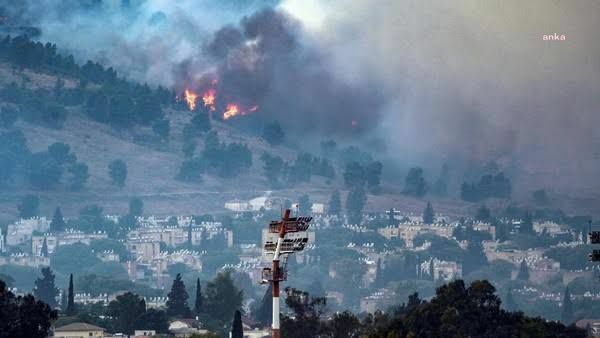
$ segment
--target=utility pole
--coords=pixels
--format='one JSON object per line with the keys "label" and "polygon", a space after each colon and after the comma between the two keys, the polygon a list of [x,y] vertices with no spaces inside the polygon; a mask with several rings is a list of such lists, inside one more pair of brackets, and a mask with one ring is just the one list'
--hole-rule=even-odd
{"label": "utility pole", "polygon": [[[290,210],[286,209],[282,218],[280,221],[273,221],[269,224],[268,233],[271,234],[267,239],[264,245],[264,250],[267,255],[273,255],[271,268],[264,268],[262,272],[262,279],[261,284],[272,283],[273,296],[272,313],[272,338],[280,338],[280,282],[287,280],[287,274],[286,265],[288,255],[303,250],[308,240],[307,230],[312,217],[290,217]],[[280,267],[280,261],[283,257],[284,265]],[[276,235],[276,239],[272,237]]]}

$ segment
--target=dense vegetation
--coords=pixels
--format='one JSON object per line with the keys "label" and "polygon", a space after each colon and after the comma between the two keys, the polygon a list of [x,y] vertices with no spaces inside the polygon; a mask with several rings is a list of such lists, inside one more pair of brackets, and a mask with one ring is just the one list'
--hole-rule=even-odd
{"label": "dense vegetation", "polygon": [[476,281],[467,287],[461,279],[442,286],[437,289],[434,297],[429,301],[420,300],[417,294],[411,295],[406,303],[394,308],[388,313],[379,312],[373,315],[369,315],[361,320],[350,312],[337,313],[329,319],[324,319],[326,302],[324,297],[312,297],[306,293],[289,288],[286,304],[292,311],[292,315],[284,316],[282,322],[282,333],[287,337],[365,337],[376,338],[399,337],[568,337],[586,337],[586,332],[572,326],[566,327],[558,322],[549,322],[541,318],[530,318],[519,312],[510,312],[501,308],[501,299],[495,294],[495,289],[488,281]]}

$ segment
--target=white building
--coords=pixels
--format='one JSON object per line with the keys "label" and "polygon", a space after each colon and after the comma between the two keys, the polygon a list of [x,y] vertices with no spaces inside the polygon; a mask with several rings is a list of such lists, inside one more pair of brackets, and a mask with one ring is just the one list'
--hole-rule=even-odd
{"label": "white building", "polygon": [[18,245],[29,241],[31,238],[34,232],[40,232],[42,233],[48,231],[50,223],[51,222],[44,217],[36,217],[28,219],[22,219],[12,224],[8,225],[6,237],[6,245],[11,246]]}

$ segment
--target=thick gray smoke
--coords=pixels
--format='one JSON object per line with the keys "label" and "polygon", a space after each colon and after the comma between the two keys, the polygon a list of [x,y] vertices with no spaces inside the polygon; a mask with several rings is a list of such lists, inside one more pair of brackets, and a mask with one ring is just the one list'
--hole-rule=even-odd
{"label": "thick gray smoke", "polygon": [[[600,172],[600,40],[596,39],[600,28],[600,3],[593,0],[480,1],[476,0],[449,1],[387,0],[374,2],[366,0],[347,2],[289,0],[285,7],[299,12],[332,55],[332,63],[346,79],[358,81],[367,74],[379,80],[378,85],[392,100],[387,100],[380,131],[388,140],[401,160],[409,159],[409,163],[456,158],[478,162],[497,160],[503,168],[519,167],[521,179],[516,188],[548,187],[575,188],[579,194],[587,188],[597,192]],[[544,41],[543,35],[566,34],[566,41]]]}
{"label": "thick gray smoke", "polygon": [[[248,107],[258,105],[262,116],[301,128],[315,128],[328,133],[361,130],[362,134],[386,139],[390,156],[405,164],[422,164],[433,168],[446,161],[479,164],[495,159],[504,168],[519,168],[520,177],[532,187],[600,188],[600,133],[597,127],[600,121],[600,43],[596,35],[600,28],[600,3],[594,0],[571,1],[567,0],[422,1],[418,0],[347,1],[315,0],[254,1],[180,0],[131,0],[128,8],[123,9],[121,1],[103,1],[101,12],[88,9],[98,1],[38,0],[17,4],[4,0],[18,17],[41,26],[43,40],[49,40],[74,53],[82,61],[88,58],[99,60],[138,80],[180,88],[187,86],[205,87],[215,73],[221,101],[235,100]],[[543,41],[543,35],[566,34],[566,41]],[[83,4],[81,10],[68,10],[74,3]]]}

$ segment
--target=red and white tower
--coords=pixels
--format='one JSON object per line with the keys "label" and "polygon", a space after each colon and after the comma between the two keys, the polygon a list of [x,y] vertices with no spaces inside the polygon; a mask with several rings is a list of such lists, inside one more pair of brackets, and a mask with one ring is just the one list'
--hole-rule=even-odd
{"label": "red and white tower", "polygon": [[[268,231],[269,235],[264,245],[264,250],[267,255],[272,255],[272,268],[264,268],[262,274],[262,283],[272,283],[273,299],[272,338],[280,338],[280,282],[287,280],[287,273],[285,265],[288,255],[303,250],[308,240],[307,230],[312,217],[290,217],[290,210],[286,209],[282,218],[280,221],[272,221],[269,225]],[[282,259],[284,263],[283,266],[279,265]]]}

